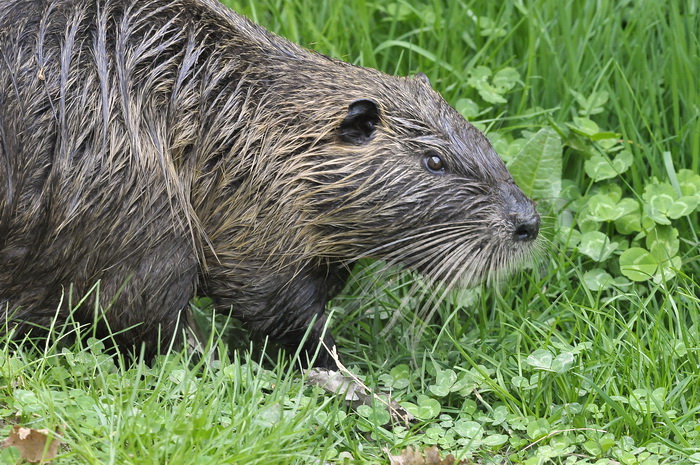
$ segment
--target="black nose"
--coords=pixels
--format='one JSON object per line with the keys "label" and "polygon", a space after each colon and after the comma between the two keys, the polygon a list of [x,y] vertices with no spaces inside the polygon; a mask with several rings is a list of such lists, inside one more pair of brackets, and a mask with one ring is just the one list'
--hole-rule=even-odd
{"label": "black nose", "polygon": [[514,226],[513,239],[517,242],[524,242],[531,241],[537,238],[540,224],[540,217],[535,211],[534,214],[528,215],[527,218],[517,214],[514,220]]}
{"label": "black nose", "polygon": [[503,203],[505,216],[508,222],[512,232],[512,240],[516,242],[527,242],[535,240],[538,236],[540,225],[540,217],[533,202],[519,189],[512,180],[500,186],[500,199]]}

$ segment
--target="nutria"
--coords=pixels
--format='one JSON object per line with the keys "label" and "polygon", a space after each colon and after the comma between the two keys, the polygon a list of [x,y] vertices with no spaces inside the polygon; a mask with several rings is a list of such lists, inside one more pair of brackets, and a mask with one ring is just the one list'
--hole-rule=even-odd
{"label": "nutria", "polygon": [[[219,310],[230,311],[254,331],[293,348],[312,324],[307,350],[314,350],[325,326],[324,306],[348,278],[350,265],[362,256],[397,262],[448,284],[471,285],[509,270],[532,252],[540,221],[532,202],[521,192],[485,137],[432,90],[424,75],[403,79],[342,62],[302,48],[269,32],[211,0],[4,0],[0,5],[0,300],[7,328],[17,335],[67,319],[66,295],[83,296],[99,282],[99,295],[79,306],[73,317],[84,324],[95,321],[95,312],[104,314],[98,330],[118,332],[118,345],[142,345],[151,355],[178,333],[178,321],[194,294],[209,296]],[[329,367],[333,361],[322,351],[315,364]]]}

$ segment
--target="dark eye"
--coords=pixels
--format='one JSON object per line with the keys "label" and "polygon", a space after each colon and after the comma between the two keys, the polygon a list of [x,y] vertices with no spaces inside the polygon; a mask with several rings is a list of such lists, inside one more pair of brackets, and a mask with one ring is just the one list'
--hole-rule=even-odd
{"label": "dark eye", "polygon": [[443,174],[445,171],[445,165],[441,157],[432,152],[425,155],[423,162],[426,169],[430,172],[434,174]]}

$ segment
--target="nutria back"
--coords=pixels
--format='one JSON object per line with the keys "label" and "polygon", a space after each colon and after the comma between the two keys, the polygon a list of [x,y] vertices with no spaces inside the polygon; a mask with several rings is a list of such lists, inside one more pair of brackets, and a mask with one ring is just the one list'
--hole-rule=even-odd
{"label": "nutria back", "polygon": [[[308,350],[314,349],[325,325],[324,305],[347,279],[352,262],[363,256],[401,263],[449,286],[474,284],[508,271],[531,253],[540,223],[532,202],[523,195],[485,137],[432,90],[425,77],[400,78],[341,62],[302,48],[272,34],[210,0],[6,0],[0,6],[0,302],[8,327],[20,336],[32,328],[66,320],[69,307],[97,285],[99,289],[79,306],[72,317],[86,324],[100,319],[97,332],[116,331],[118,345],[144,344],[151,355],[180,333],[181,314],[195,293],[210,297],[218,308],[243,320],[251,329],[293,348],[312,324]],[[331,360],[322,354],[316,364],[330,366]]]}

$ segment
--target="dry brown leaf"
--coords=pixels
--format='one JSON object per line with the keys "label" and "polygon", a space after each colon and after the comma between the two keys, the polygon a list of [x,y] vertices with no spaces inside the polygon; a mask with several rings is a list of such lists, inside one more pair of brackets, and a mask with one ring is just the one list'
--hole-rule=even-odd
{"label": "dry brown leaf", "polygon": [[399,456],[393,456],[386,451],[389,456],[390,465],[469,465],[465,458],[456,463],[453,454],[448,454],[442,461],[440,458],[439,451],[437,447],[434,446],[429,448],[424,449],[423,453],[416,449],[409,447],[403,450]]}
{"label": "dry brown leaf", "polygon": [[391,418],[389,424],[401,424],[408,426],[414,420],[413,416],[396,402],[390,398],[389,394],[376,394],[342,364],[338,356],[336,346],[330,348],[326,346],[322,338],[320,342],[336,363],[338,371],[315,368],[306,371],[308,384],[319,386],[331,393],[336,395],[340,394],[345,396],[345,400],[355,408],[361,405],[373,405],[377,402],[386,406]]}
{"label": "dry brown leaf", "polygon": [[[55,434],[46,429],[37,430],[15,425],[9,435],[0,445],[2,448],[15,447],[20,450],[20,456],[29,463],[45,463],[51,461],[56,457],[60,443],[59,437],[60,428],[56,427]],[[45,443],[50,442],[48,446]]]}

